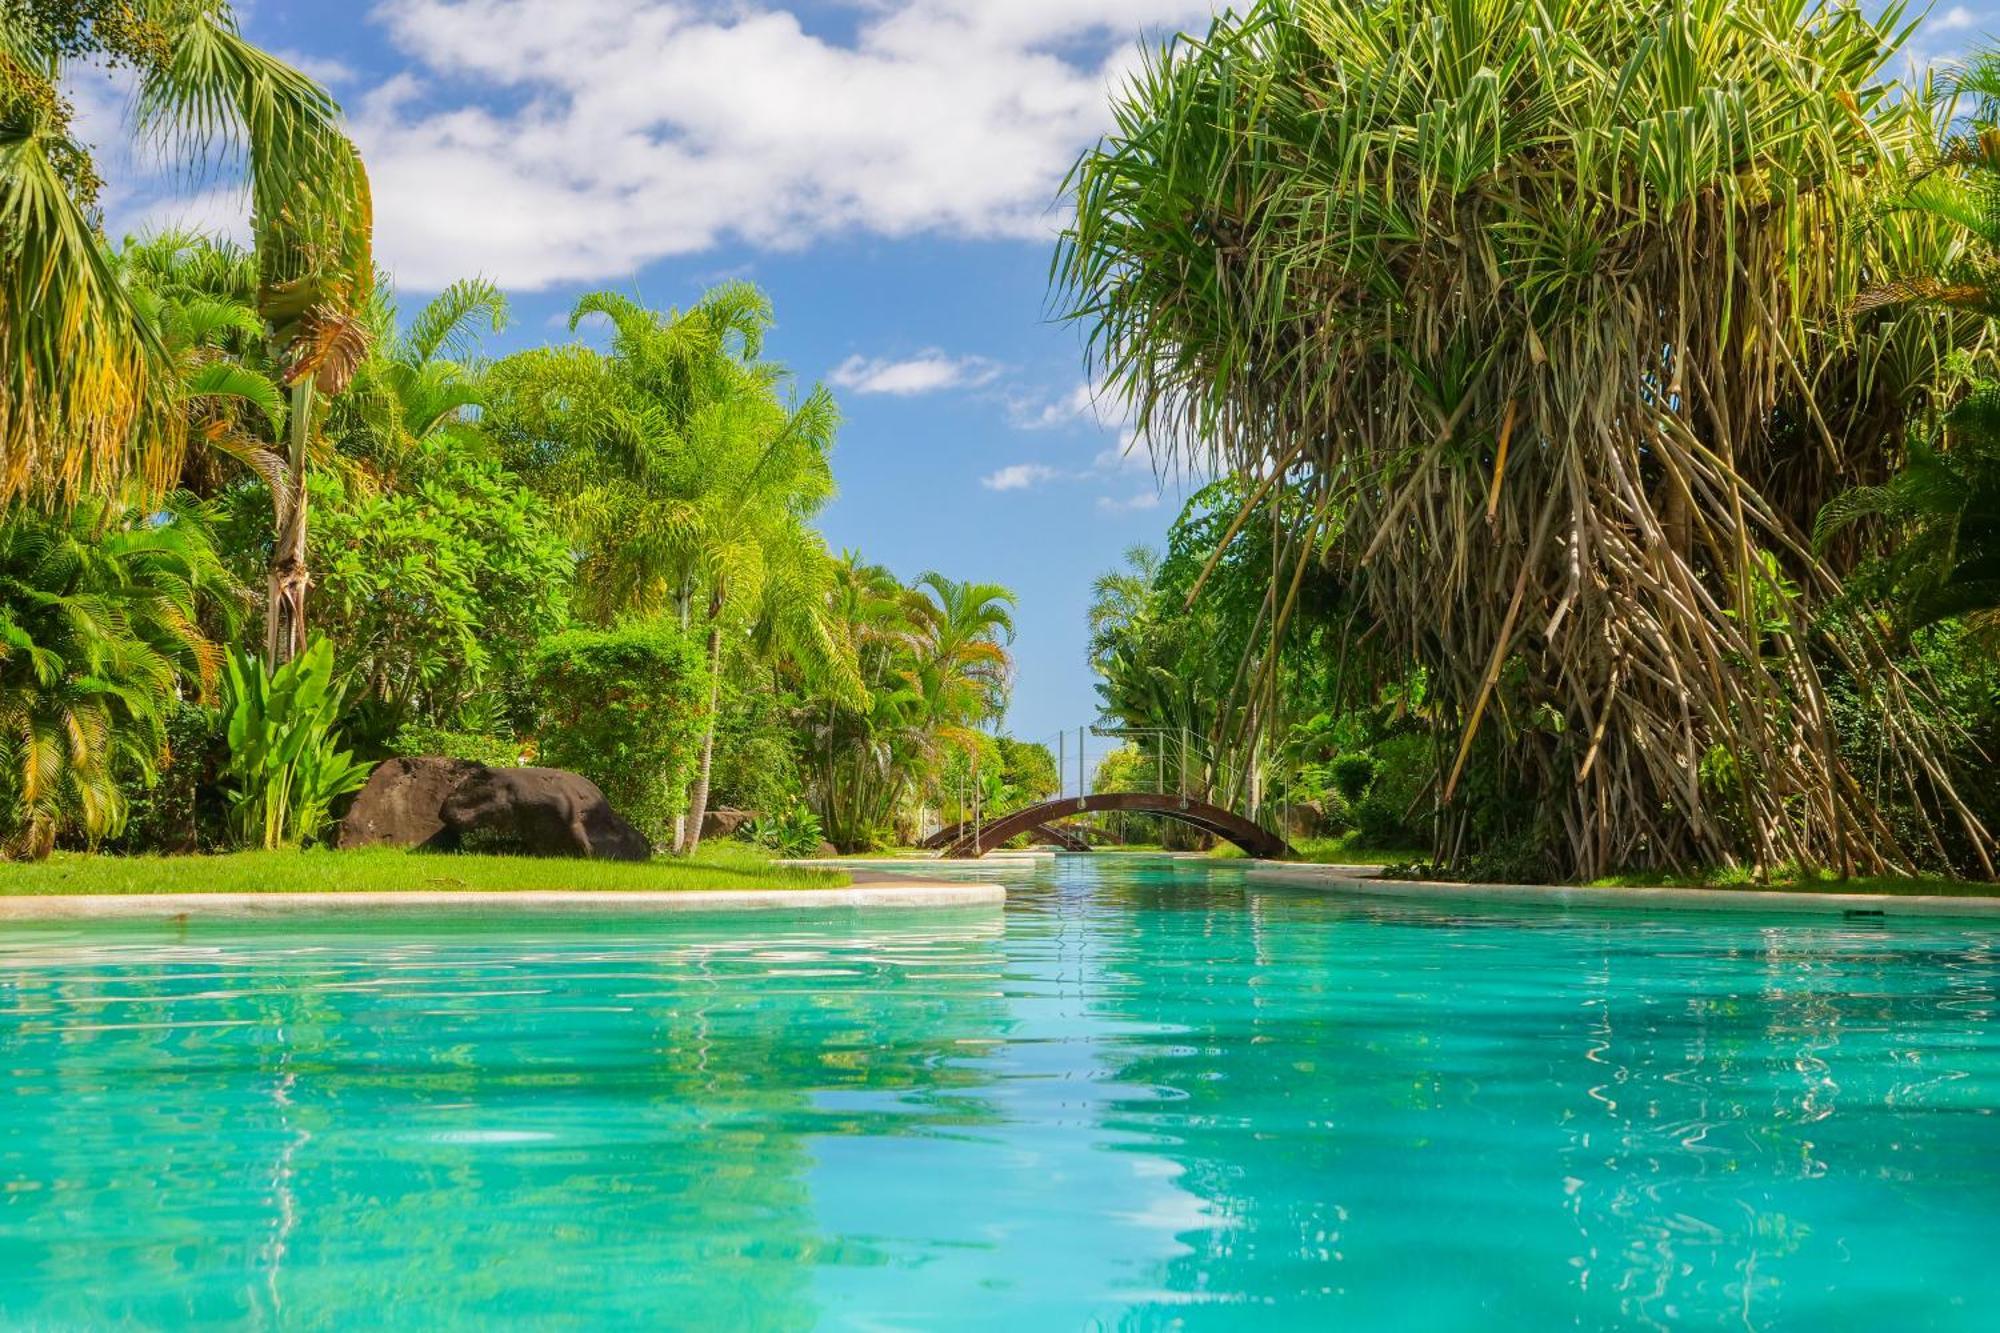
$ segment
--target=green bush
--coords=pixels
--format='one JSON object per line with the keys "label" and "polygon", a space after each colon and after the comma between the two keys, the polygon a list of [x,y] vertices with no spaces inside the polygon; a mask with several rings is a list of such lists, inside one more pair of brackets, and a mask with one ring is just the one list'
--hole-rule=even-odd
{"label": "green bush", "polygon": [[106,848],[121,853],[186,853],[212,850],[228,844],[228,811],[217,780],[227,757],[220,712],[192,701],[176,700],[163,713],[165,744],[150,785],[135,777],[131,784],[128,819],[122,832]]}
{"label": "green bush", "polygon": [[658,846],[672,843],[675,819],[684,813],[704,727],[709,688],[702,646],[669,622],[649,620],[609,630],[571,630],[545,641],[536,656],[532,678],[540,723],[539,762],[580,773],[596,783],[616,807]]}
{"label": "green bush", "polygon": [[438,756],[466,760],[494,767],[513,767],[521,764],[521,745],[515,738],[474,732],[459,732],[421,724],[406,724],[396,733],[391,749],[399,756]]}
{"label": "green bush", "polygon": [[815,856],[825,840],[822,827],[817,816],[800,804],[772,817],[759,817],[746,823],[739,834],[744,840],[765,848],[782,857],[799,858]]}
{"label": "green bush", "polygon": [[1375,744],[1372,758],[1374,772],[1365,794],[1354,806],[1354,822],[1365,844],[1380,847],[1402,847],[1429,843],[1435,771],[1430,738],[1413,733],[1391,737]]}
{"label": "green bush", "polygon": [[1331,764],[1331,777],[1333,786],[1350,807],[1362,802],[1375,778],[1379,767],[1377,759],[1370,754],[1350,754],[1339,755]]}

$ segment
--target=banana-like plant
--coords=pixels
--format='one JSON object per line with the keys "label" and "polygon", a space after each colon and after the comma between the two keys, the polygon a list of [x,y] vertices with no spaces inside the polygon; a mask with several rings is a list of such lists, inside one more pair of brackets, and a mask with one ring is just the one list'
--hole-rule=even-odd
{"label": "banana-like plant", "polygon": [[303,653],[274,669],[250,654],[233,654],[226,668],[228,766],[233,817],[242,840],[268,849],[298,845],[316,836],[325,825],[333,800],[362,786],[369,768],[338,747],[337,725],[345,688],[335,677],[331,641],[316,635]]}

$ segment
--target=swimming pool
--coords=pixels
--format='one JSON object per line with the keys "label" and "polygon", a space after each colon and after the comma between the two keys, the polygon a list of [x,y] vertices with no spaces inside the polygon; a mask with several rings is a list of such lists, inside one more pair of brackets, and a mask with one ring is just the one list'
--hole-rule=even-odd
{"label": "swimming pool", "polygon": [[1245,886],[1227,864],[1066,857],[1011,879],[1007,910],[495,923],[388,920],[8,929],[0,938],[0,1325],[62,1328],[99,1325],[869,1327],[1990,1328],[2000,1214],[2000,958],[1990,925],[1430,908]]}

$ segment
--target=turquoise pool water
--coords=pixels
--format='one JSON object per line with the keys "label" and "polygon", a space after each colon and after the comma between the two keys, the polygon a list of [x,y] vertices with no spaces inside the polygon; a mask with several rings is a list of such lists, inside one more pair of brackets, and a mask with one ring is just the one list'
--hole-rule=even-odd
{"label": "turquoise pool water", "polygon": [[0,1326],[930,1328],[1991,1329],[2000,1277],[2000,961],[1992,928],[1694,916],[1427,910],[1299,892],[1248,891],[1227,867],[1070,857],[1013,885],[1001,912],[541,922],[7,929],[0,937]]}

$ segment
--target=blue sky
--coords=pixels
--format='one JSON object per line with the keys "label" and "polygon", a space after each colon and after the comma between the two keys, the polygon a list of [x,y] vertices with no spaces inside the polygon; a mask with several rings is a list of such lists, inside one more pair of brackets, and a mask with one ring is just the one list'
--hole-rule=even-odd
{"label": "blue sky", "polygon": [[[746,277],[766,288],[779,315],[770,353],[835,388],[846,418],[835,460],[842,493],[822,518],[829,539],[912,576],[926,569],[1005,583],[1019,592],[1018,685],[1008,729],[1033,740],[1091,721],[1096,710],[1084,650],[1089,581],[1135,542],[1159,542],[1186,488],[1128,442],[1116,405],[1092,402],[1076,333],[1049,318],[1046,282],[1059,182],[1078,151],[1107,126],[1106,99],[1143,40],[1206,21],[1212,0],[319,0],[238,0],[249,34],[322,79],[342,99],[376,185],[378,256],[414,299],[459,276],[487,275],[509,289],[516,320],[495,351],[568,337],[559,324],[578,292],[613,286],[658,306],[684,305],[722,278]],[[175,194],[140,170],[107,200],[114,229],[178,221],[240,231],[241,201],[227,189]],[[1939,4],[1912,46],[1916,61],[1947,57],[2000,28],[2000,4]],[[116,89],[102,81],[77,88],[80,111],[115,143]]]}

